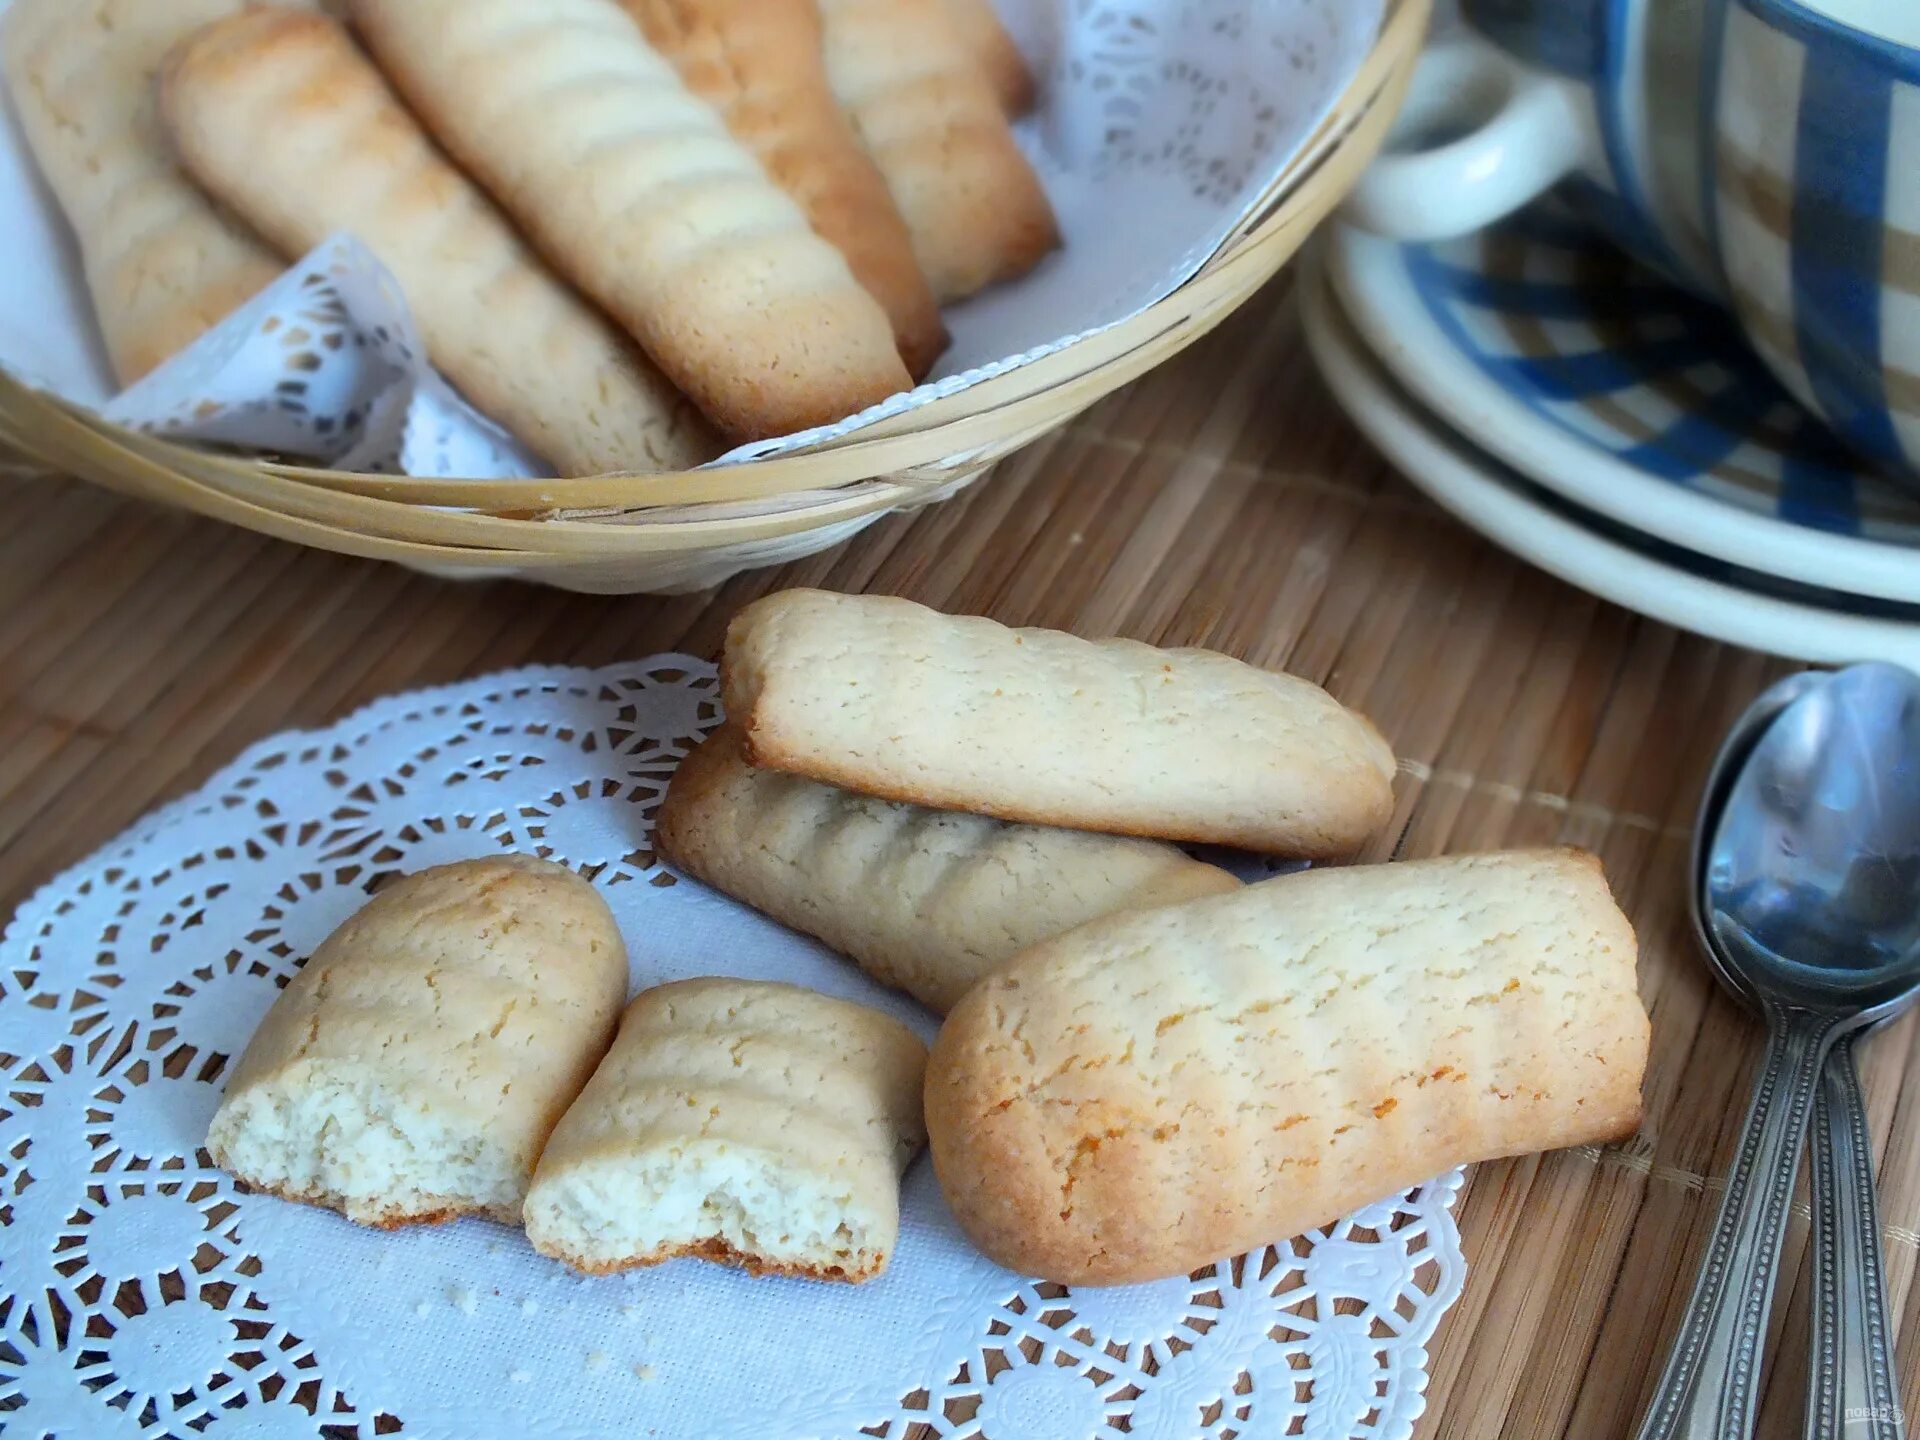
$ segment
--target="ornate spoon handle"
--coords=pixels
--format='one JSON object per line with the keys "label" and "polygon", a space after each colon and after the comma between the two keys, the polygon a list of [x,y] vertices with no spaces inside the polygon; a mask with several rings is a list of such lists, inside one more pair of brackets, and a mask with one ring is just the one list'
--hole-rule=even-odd
{"label": "ornate spoon handle", "polygon": [[1744,1440],[1752,1426],[1762,1343],[1792,1188],[1806,1134],[1809,1112],[1824,1060],[1840,1023],[1836,1018],[1768,1004],[1769,1039],[1755,1081],[1745,1126],[1698,1281],[1642,1428],[1639,1440]]}
{"label": "ornate spoon handle", "polygon": [[1903,1440],[1905,1432],[1896,1387],[1883,1279],[1871,1141],[1854,1055],[1854,1035],[1838,1038],[1826,1061],[1813,1119],[1813,1342],[1805,1432],[1810,1440]]}

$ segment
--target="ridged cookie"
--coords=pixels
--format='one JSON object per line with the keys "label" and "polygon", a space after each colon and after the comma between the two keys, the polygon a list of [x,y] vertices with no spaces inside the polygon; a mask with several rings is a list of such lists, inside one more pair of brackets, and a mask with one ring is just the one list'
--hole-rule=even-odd
{"label": "ridged cookie", "polygon": [[1371,724],[1307,681],[1198,649],[1163,650],[1128,640],[1089,641],[1055,631],[1008,628],[983,618],[948,616],[901,599],[792,589],[743,608],[729,627],[722,667],[727,715],[744,727],[750,762],[891,799],[1039,824],[1220,844],[1314,858],[1348,855],[1390,816],[1393,756]]}
{"label": "ridged cookie", "polygon": [[898,1021],[849,1002],[778,983],[712,978],[671,983],[643,992],[629,1005],[610,1053],[555,1131],[526,1200],[526,1229],[534,1248],[587,1273],[603,1273],[687,1255],[743,1266],[752,1272],[860,1282],[884,1271],[897,1237],[899,1177],[925,1140],[919,1101],[926,1046]]}
{"label": "ridged cookie", "polygon": [[840,252],[813,232],[802,212],[706,104],[691,95],[616,0],[549,0],[532,7],[515,0],[352,0],[352,18],[388,75],[435,135],[527,231],[552,264],[636,336],[665,374],[733,441],[766,438],[837,420],[911,386],[885,311],[855,280]]}
{"label": "ridged cookie", "polygon": [[261,7],[202,28],[169,55],[161,77],[161,114],[181,159],[197,180],[291,258],[300,256],[337,231],[350,231],[369,246],[399,282],[436,365],[478,406],[569,476],[696,466],[718,453],[717,438],[632,341],[549,271],[487,197],[435,147],[341,24],[318,14]]}
{"label": "ridged cookie", "polygon": [[186,346],[277,278],[285,267],[272,251],[206,199],[175,163],[155,113],[152,82],[164,56],[175,43],[202,25],[237,11],[241,0],[17,0],[0,15],[0,50],[7,90],[34,156],[79,242],[89,292],[114,373],[128,385]]}
{"label": "ridged cookie", "polygon": [[904,991],[944,1013],[979,979],[1029,946],[1113,911],[1164,904],[1239,889],[1237,878],[1164,843],[1003,821],[891,802],[746,764],[737,729],[728,725],[683,760],[655,819],[655,845],[676,867],[846,954],[884,983]]}
{"label": "ridged cookie", "polygon": [[964,1231],[992,1258],[1013,1269],[1072,1284],[1126,1283],[1182,1274],[1216,1259],[1290,1237],[1464,1162],[1623,1137],[1638,1125],[1649,1026],[1635,987],[1635,938],[1592,855],[1549,849],[1308,872],[1252,885],[1237,894],[1108,918],[1035,948],[979,984],[949,1016],[929,1060],[925,1106],[940,1185]]}
{"label": "ridged cookie", "polygon": [[887,310],[905,366],[916,381],[927,373],[948,341],[937,303],[914,255],[912,241],[880,172],[863,148],[828,85],[821,49],[821,24],[815,0],[621,0],[649,40],[674,65],[687,89],[716,109],[734,136],[754,153],[773,180],[801,206],[814,230],[843,253],[855,277]]}
{"label": "ridged cookie", "polygon": [[478,1213],[516,1224],[534,1165],[555,1125],[591,1074],[611,1040],[628,980],[625,950],[612,916],[594,888],[564,867],[530,857],[504,855],[424,870],[393,883],[331,934],[275,1001],[232,1074],[206,1141],[213,1160],[256,1189],[341,1211],[355,1222],[387,1228]]}
{"label": "ridged cookie", "polygon": [[866,148],[885,177],[912,237],[921,267],[942,303],[962,299],[989,284],[1024,274],[1060,243],[1057,223],[1039,179],[1017,146],[991,82],[962,44],[942,0],[820,0],[828,79]]}
{"label": "ridged cookie", "polygon": [[988,79],[1005,114],[1017,117],[1029,111],[1036,101],[1036,85],[1031,70],[1002,23],[991,0],[943,0],[951,23],[963,46]]}

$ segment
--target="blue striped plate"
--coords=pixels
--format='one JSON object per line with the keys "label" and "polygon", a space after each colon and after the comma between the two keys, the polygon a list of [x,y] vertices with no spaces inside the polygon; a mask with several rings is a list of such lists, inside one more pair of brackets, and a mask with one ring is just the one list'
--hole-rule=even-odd
{"label": "blue striped plate", "polygon": [[1335,397],[1358,426],[1415,487],[1499,546],[1583,590],[1658,620],[1730,643],[1822,664],[1878,658],[1920,669],[1920,606],[1852,596],[1754,573],[1645,536],[1574,505],[1486,453],[1411,395],[1370,353],[1313,255],[1300,272],[1301,304],[1308,347]]}
{"label": "blue striped plate", "polygon": [[1472,237],[1429,245],[1405,245],[1338,226],[1327,247],[1330,278],[1362,338],[1399,382],[1473,443],[1572,503],[1654,539],[1771,576],[1857,595],[1920,603],[1920,500],[1870,473],[1793,400],[1750,353],[1728,316],[1632,261],[1550,204],[1537,206]]}

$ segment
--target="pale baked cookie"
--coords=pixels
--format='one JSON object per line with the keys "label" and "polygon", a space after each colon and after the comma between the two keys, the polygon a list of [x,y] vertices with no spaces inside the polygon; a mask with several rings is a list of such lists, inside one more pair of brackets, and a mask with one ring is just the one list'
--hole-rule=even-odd
{"label": "pale baked cookie", "polygon": [[883,1272],[897,1239],[899,1177],[925,1140],[919,1101],[926,1046],[898,1021],[858,1005],[778,983],[712,978],[666,984],[639,994],[627,1009],[613,1048],[554,1133],[526,1201],[526,1229],[534,1248],[587,1273],[603,1273],[687,1255],[743,1266],[751,1272],[859,1282]]}
{"label": "pale baked cookie", "polygon": [[628,970],[622,938],[594,887],[562,866],[525,856],[504,855],[425,870],[389,885],[325,941],[275,1001],[233,1073],[206,1140],[213,1160],[255,1189],[341,1211],[352,1221],[387,1228],[478,1213],[516,1224],[533,1167],[553,1128],[607,1050],[625,992]]}
{"label": "pale baked cookie", "polygon": [[78,239],[90,296],[115,376],[128,385],[186,346],[277,278],[285,267],[272,251],[205,198],[174,161],[154,111],[154,77],[168,49],[196,28],[238,10],[241,0],[16,0],[0,14],[0,51],[8,94],[42,173]]}
{"label": "pale baked cookie", "polygon": [[799,204],[815,231],[843,253],[856,279],[883,305],[892,321],[896,342],[910,374],[917,380],[926,374],[948,341],[937,303],[915,258],[910,236],[880,172],[866,153],[828,85],[821,49],[821,24],[815,0],[621,0],[650,41],[674,65],[686,87],[717,110],[734,136],[754,153],[773,180]]}
{"label": "pale baked cookie", "polygon": [[532,7],[515,0],[352,0],[352,19],[387,73],[433,133],[525,229],[551,263],[636,336],[662,370],[730,440],[743,441],[781,435],[842,418],[911,386],[885,310],[854,278],[840,252],[812,231],[800,209],[706,104],[691,95],[616,0],[549,0]]}
{"label": "pale baked cookie", "polygon": [[1025,60],[1002,23],[991,0],[943,0],[950,20],[966,51],[986,75],[1002,107],[1009,116],[1023,115],[1033,107],[1036,99],[1036,82]]}
{"label": "pale baked cookie", "polygon": [[925,1102],[938,1179],[962,1227],[991,1258],[1017,1271],[1072,1284],[1115,1284],[1168,1276],[1296,1234],[1468,1161],[1625,1137],[1638,1125],[1649,1025],[1635,988],[1635,938],[1592,855],[1548,849],[1307,872],[1256,884],[1236,894],[1112,917],[1035,948],[980,983],[949,1016],[929,1063]]}
{"label": "pale baked cookie", "polygon": [[174,49],[161,74],[161,114],[183,163],[201,183],[292,259],[339,231],[350,231],[368,245],[398,280],[435,364],[479,407],[568,475],[688,468],[719,453],[716,437],[631,340],[550,272],[487,197],[435,147],[341,24],[318,14],[264,7],[214,22]]}
{"label": "pale baked cookie", "polygon": [[1350,853],[1391,815],[1392,753],[1371,724],[1307,681],[1197,649],[1164,650],[1127,640],[1090,641],[1047,629],[1012,629],[982,618],[948,616],[901,599],[792,589],[743,608],[729,627],[722,667],[727,714],[744,728],[749,762],[888,798],[1042,824],[1231,845],[1296,856],[1331,857]]}
{"label": "pale baked cookie", "polygon": [[735,727],[719,730],[682,762],[655,819],[655,845],[676,867],[848,955],[879,980],[944,1013],[980,978],[1031,945],[1115,910],[1165,904],[1239,889],[1237,878],[1161,842],[1014,823],[883,800],[746,764]]}
{"label": "pale baked cookie", "polygon": [[1040,182],[1016,144],[992,85],[956,33],[944,0],[821,0],[828,80],[886,180],[907,224],[921,267],[942,303],[961,299],[992,283],[1024,274],[1060,243],[1055,217]]}

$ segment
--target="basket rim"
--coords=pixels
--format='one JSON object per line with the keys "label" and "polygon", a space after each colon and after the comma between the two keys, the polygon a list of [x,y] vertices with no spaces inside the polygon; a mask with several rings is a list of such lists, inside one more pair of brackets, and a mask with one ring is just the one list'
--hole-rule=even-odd
{"label": "basket rim", "polygon": [[1433,0],[1389,0],[1374,46],[1257,211],[1187,281],[1143,311],[1016,369],[818,446],[723,467],[651,474],[483,479],[370,475],[253,460],[130,430],[0,371],[0,458],[10,447],[31,463],[293,540],[371,557],[488,568],[602,558],[612,549],[631,555],[642,536],[647,550],[670,553],[789,535],[911,503],[987,467],[1195,339],[1277,270],[1348,188],[1325,181],[1358,170],[1383,140],[1417,57]]}

